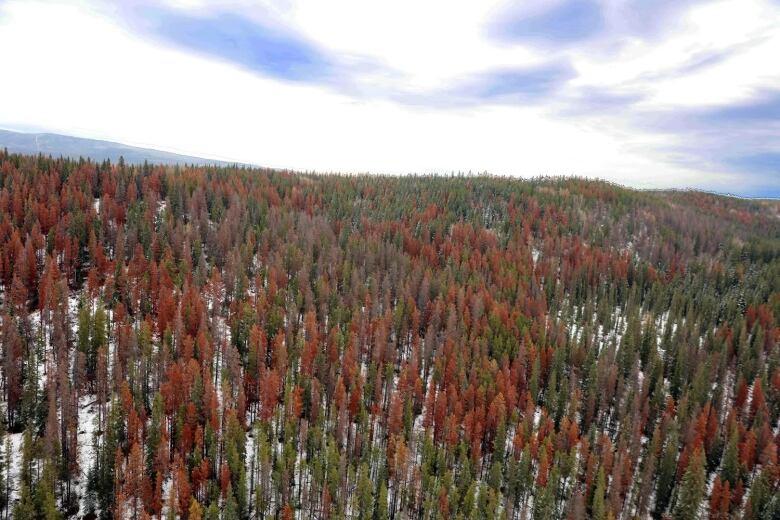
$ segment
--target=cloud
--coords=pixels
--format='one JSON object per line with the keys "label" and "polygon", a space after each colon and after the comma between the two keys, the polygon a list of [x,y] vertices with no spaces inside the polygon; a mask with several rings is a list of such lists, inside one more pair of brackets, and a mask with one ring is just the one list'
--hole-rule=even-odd
{"label": "cloud", "polygon": [[602,114],[608,114],[627,110],[642,101],[644,97],[642,93],[604,87],[584,87],[575,90],[572,94],[560,98],[560,106],[554,111],[563,116],[569,117],[588,116]]}
{"label": "cloud", "polygon": [[725,62],[740,52],[741,48],[728,48],[730,49],[707,52],[703,52],[692,56],[686,63],[672,71],[670,75],[682,75],[694,73],[710,67],[716,66]]}
{"label": "cloud", "polygon": [[710,135],[714,139],[725,141],[739,137],[753,136],[750,141],[731,142],[730,148],[737,146],[758,147],[765,141],[755,139],[763,134],[773,140],[777,140],[780,133],[780,91],[769,91],[745,101],[716,106],[666,109],[649,109],[639,110],[630,115],[634,123],[641,128],[658,132]]}
{"label": "cloud", "polygon": [[754,172],[759,175],[773,178],[776,180],[780,175],[780,151],[776,152],[770,152],[727,158],[726,162],[730,163],[740,170]]}
{"label": "cloud", "polygon": [[158,5],[145,7],[140,15],[129,19],[135,28],[154,38],[187,51],[193,52],[236,64],[249,70],[284,80],[317,82],[332,79],[336,72],[336,65],[333,59],[303,37],[285,28],[262,23],[231,12],[206,13],[202,12],[190,12]]}
{"label": "cloud", "polygon": [[737,193],[763,197],[780,197],[780,191],[778,187],[780,176],[780,148],[776,151],[772,152],[751,153],[740,156],[727,156],[722,159],[723,163],[730,167],[736,172],[742,174],[739,182],[730,188]]}
{"label": "cloud", "polygon": [[[779,151],[780,70],[770,65],[780,50],[780,29],[775,22],[780,6],[767,0],[670,1],[560,0],[553,4],[535,0],[521,11],[502,0],[468,2],[397,0],[391,4],[368,4],[363,0],[287,0],[275,3],[269,0],[140,0],[119,4],[103,0],[0,0],[0,48],[13,48],[3,65],[14,72],[14,81],[0,82],[0,99],[5,99],[0,124],[111,140],[188,154],[299,169],[383,173],[478,171],[512,175],[565,174],[596,176],[640,187],[701,187],[731,192],[731,187],[780,194],[780,177],[772,167]],[[71,77],[76,69],[96,80],[60,82],[51,89],[51,78]]]}
{"label": "cloud", "polygon": [[767,38],[753,38],[749,40],[714,50],[709,49],[690,53],[681,63],[677,63],[661,69],[648,71],[642,74],[639,79],[643,81],[654,82],[694,75],[725,64],[765,42]]}
{"label": "cloud", "polygon": [[528,107],[543,107],[546,102],[563,88],[576,74],[570,62],[561,60],[532,66],[512,67],[489,69],[452,78],[445,87],[426,89],[416,89],[402,88],[374,92],[374,99],[388,99],[403,105],[431,110],[474,109],[490,105]]}
{"label": "cloud", "polygon": [[473,100],[492,102],[498,101],[509,102],[527,102],[548,97],[561,88],[565,83],[576,75],[574,70],[568,62],[558,62],[529,67],[517,67],[485,71],[471,76],[460,81],[453,89],[453,94],[457,97]]}
{"label": "cloud", "polygon": [[708,0],[626,0],[628,1],[605,2],[605,16],[609,22],[611,30],[616,38],[624,39],[629,38],[635,40],[639,39],[647,41],[658,39],[678,29],[685,18],[686,12]]}
{"label": "cloud", "polygon": [[732,155],[739,152],[725,150],[721,147],[692,143],[691,145],[677,148],[670,146],[663,152],[668,163],[678,165],[684,168],[706,172],[697,182],[696,186],[707,190],[744,196],[765,197],[780,197],[780,152],[747,153],[743,155]]}
{"label": "cloud", "polygon": [[728,182],[716,184],[722,190],[740,194],[756,194],[780,196],[780,92],[770,91],[747,101],[713,107],[666,110],[638,110],[630,112],[625,116],[634,132],[668,137],[667,142],[658,148],[658,152],[666,155],[667,161],[705,172],[721,171],[731,174]]}
{"label": "cloud", "polygon": [[738,123],[769,123],[777,129],[780,125],[780,90],[766,93],[746,102],[739,103],[728,106],[704,110],[694,113],[694,119],[706,124],[718,123],[727,125]]}
{"label": "cloud", "polygon": [[492,19],[488,33],[490,37],[506,43],[520,43],[557,48],[583,44],[595,39],[606,46],[599,50],[611,49],[614,54],[626,45],[639,40],[651,41],[659,38],[677,28],[684,19],[684,13],[705,0],[551,0],[547,1],[524,3],[519,8],[514,2],[503,6]]}
{"label": "cloud", "polygon": [[491,36],[509,42],[526,42],[557,45],[578,42],[598,34],[604,27],[605,21],[601,6],[598,2],[590,0],[566,0],[557,4],[539,9],[535,12],[519,12],[513,7],[506,9],[499,15],[491,28]]}

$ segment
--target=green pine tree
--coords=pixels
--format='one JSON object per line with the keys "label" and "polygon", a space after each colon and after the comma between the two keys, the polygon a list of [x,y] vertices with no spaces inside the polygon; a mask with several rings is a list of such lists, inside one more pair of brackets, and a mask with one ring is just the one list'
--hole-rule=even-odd
{"label": "green pine tree", "polygon": [[704,468],[704,455],[702,449],[697,449],[691,458],[688,466],[682,479],[677,500],[673,512],[673,516],[674,520],[695,520],[698,518],[700,505],[705,493],[706,479]]}
{"label": "green pine tree", "polygon": [[388,509],[388,492],[386,484],[384,480],[380,483],[378,499],[376,503],[375,520],[388,520],[389,516]]}
{"label": "green pine tree", "polygon": [[29,426],[25,431],[23,437],[22,455],[19,480],[20,490],[20,497],[13,510],[13,520],[32,520],[36,518],[36,511],[35,504],[32,493],[32,470],[31,472],[33,442],[32,437],[32,431]]}
{"label": "green pine tree", "polygon": [[772,477],[769,472],[770,470],[765,467],[755,479],[751,485],[746,518],[758,519],[771,518],[775,518],[770,511],[770,502],[772,499]]}
{"label": "green pine tree", "polygon": [[600,467],[598,473],[596,487],[593,496],[591,509],[592,513],[590,517],[594,520],[606,520],[606,512],[605,495],[606,485],[604,471],[603,467]]}
{"label": "green pine tree", "polygon": [[360,467],[356,494],[358,517],[362,520],[367,520],[371,518],[373,509],[372,494],[372,483],[369,476],[369,469],[367,464],[363,463]]}
{"label": "green pine tree", "polygon": [[6,473],[8,469],[10,457],[10,439],[7,435],[4,421],[0,420],[0,515],[5,512],[8,506],[8,501],[9,497],[8,488],[6,480]]}
{"label": "green pine tree", "polygon": [[552,474],[547,486],[536,490],[536,498],[534,502],[533,515],[533,520],[545,520],[555,518],[555,502],[553,478]]}
{"label": "green pine tree", "polygon": [[232,487],[232,484],[228,484],[225,503],[223,513],[222,520],[240,520],[241,516],[240,517],[239,511],[238,504],[234,495]]}
{"label": "green pine tree", "polygon": [[54,467],[51,462],[46,461],[41,477],[35,487],[35,495],[34,499],[36,506],[38,518],[43,518],[47,520],[59,520],[61,515],[58,509],[55,491],[56,477]]}
{"label": "green pine tree", "polygon": [[728,442],[724,451],[721,467],[721,478],[729,482],[733,489],[740,477],[741,470],[740,467],[738,446],[739,436],[736,428],[731,433],[729,437]]}
{"label": "green pine tree", "polygon": [[674,483],[677,465],[678,441],[676,425],[674,423],[668,432],[665,446],[659,463],[657,481],[655,512],[659,516],[664,513],[669,503]]}

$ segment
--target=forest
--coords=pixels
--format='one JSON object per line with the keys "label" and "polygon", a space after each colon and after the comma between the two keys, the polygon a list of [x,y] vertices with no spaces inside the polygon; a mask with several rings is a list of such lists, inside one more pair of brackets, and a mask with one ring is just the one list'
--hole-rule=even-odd
{"label": "forest", "polygon": [[572,178],[517,179],[479,175],[413,176],[327,175],[233,166],[168,166],[0,153],[0,519],[419,519],[780,519],[780,201],[741,199],[693,191],[639,191],[600,181]]}

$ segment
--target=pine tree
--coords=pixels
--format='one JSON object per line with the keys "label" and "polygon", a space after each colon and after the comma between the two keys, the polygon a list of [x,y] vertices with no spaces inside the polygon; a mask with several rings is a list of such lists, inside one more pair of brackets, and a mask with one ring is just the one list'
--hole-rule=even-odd
{"label": "pine tree", "polygon": [[533,517],[534,520],[544,520],[556,517],[555,516],[555,504],[554,485],[550,481],[548,485],[536,490],[536,498],[534,502]]}
{"label": "pine tree", "polygon": [[92,319],[89,307],[84,301],[82,301],[78,313],[78,321],[77,344],[78,350],[88,356],[91,347],[90,338],[92,327]]}
{"label": "pine tree", "polygon": [[[3,510],[6,514],[5,518],[7,518],[8,509],[10,504],[11,484],[12,480],[10,470],[10,463],[7,463],[5,469],[6,473],[3,479],[4,480],[4,484],[2,492],[5,502]],[[12,456],[12,452],[10,436],[6,436],[4,449],[5,453],[5,460],[10,461]]]}
{"label": "pine tree", "polygon": [[[497,497],[495,491],[487,485],[483,484],[479,487],[478,506],[479,518],[495,518],[498,505]],[[539,517],[535,516],[535,518],[550,518],[548,517]]]}
{"label": "pine tree", "polygon": [[96,377],[98,353],[101,348],[105,347],[107,343],[106,332],[106,314],[103,306],[100,302],[95,311],[92,321],[91,340],[87,348],[86,355],[86,360],[87,378],[91,383],[95,381]]}
{"label": "pine tree", "polygon": [[206,512],[205,516],[206,520],[220,520],[219,509],[216,502],[212,502],[209,506]]}
{"label": "pine tree", "polygon": [[122,438],[124,430],[124,424],[121,414],[119,400],[113,400],[107,422],[108,429],[103,435],[103,441],[98,448],[88,484],[97,497],[99,508],[103,517],[109,516],[114,504],[116,451]]}
{"label": "pine tree", "polygon": [[728,442],[724,451],[721,466],[721,475],[723,480],[728,481],[733,489],[740,477],[741,472],[738,447],[739,437],[736,427],[729,436]]}
{"label": "pine tree", "polygon": [[125,497],[128,510],[133,520],[137,520],[141,506],[142,483],[144,476],[144,468],[142,451],[138,442],[134,442],[130,450],[129,456],[123,472],[124,481],[123,496]]}
{"label": "pine tree", "polygon": [[5,423],[1,418],[0,421],[0,519],[8,507],[9,497],[6,472],[10,469],[10,440],[7,435]]}
{"label": "pine tree", "polygon": [[388,507],[388,492],[386,484],[383,479],[380,484],[378,498],[376,504],[375,520],[389,520]]}
{"label": "pine tree", "polygon": [[373,485],[369,477],[369,469],[367,464],[363,463],[360,467],[356,493],[358,517],[362,520],[370,520],[373,512],[372,489]]}
{"label": "pine tree", "polygon": [[32,437],[32,429],[29,427],[25,429],[23,437],[22,457],[19,477],[20,497],[13,510],[13,520],[32,520],[36,518],[36,510],[32,492],[32,470],[31,472],[33,442]]}
{"label": "pine tree", "polygon": [[699,448],[693,454],[687,468],[682,480],[677,499],[673,512],[673,516],[674,520],[696,520],[699,516],[699,510],[705,492],[706,480],[704,465],[705,464],[703,451]]}
{"label": "pine tree", "polygon": [[672,425],[667,435],[666,444],[664,448],[658,468],[655,511],[657,515],[663,514],[666,510],[672,493],[677,466],[678,443],[677,436],[676,425]]}
{"label": "pine tree", "polygon": [[20,492],[20,496],[19,500],[14,507],[12,515],[14,520],[36,520],[37,516],[36,515],[35,506],[31,492],[28,486],[22,485]]}
{"label": "pine tree", "polygon": [[145,456],[146,460],[146,470],[152,480],[156,477],[156,469],[155,460],[157,456],[159,446],[161,439],[161,431],[163,416],[163,401],[161,393],[157,392],[153,398],[151,422],[147,434],[145,446],[146,452]]}
{"label": "pine tree", "polygon": [[203,516],[203,510],[201,506],[198,501],[194,498],[192,498],[191,503],[188,514],[188,520],[202,520]]}
{"label": "pine tree", "polygon": [[[775,518],[772,514],[770,508],[773,493],[772,488],[772,484],[773,478],[771,474],[772,469],[766,466],[754,480],[751,486],[746,513],[746,518],[754,519]],[[777,497],[775,487],[775,503]]]}
{"label": "pine tree", "polygon": [[606,487],[604,471],[603,467],[600,467],[598,472],[596,485],[593,496],[593,500],[591,508],[591,517],[594,520],[606,520],[606,513],[605,496]]}
{"label": "pine tree", "polygon": [[35,486],[35,501],[38,511],[36,515],[39,518],[44,518],[47,520],[59,520],[62,516],[59,511],[55,493],[55,489],[56,479],[54,466],[48,461],[45,462],[41,478]]}
{"label": "pine tree", "polygon": [[223,520],[239,520],[240,518],[238,507],[232,488],[232,484],[228,484],[228,487],[226,493],[226,497],[225,504],[222,516]]}
{"label": "pine tree", "polygon": [[34,428],[38,419],[40,396],[38,364],[36,352],[36,348],[29,348],[27,359],[25,364],[24,381],[21,403],[21,415],[22,423],[25,427]]}

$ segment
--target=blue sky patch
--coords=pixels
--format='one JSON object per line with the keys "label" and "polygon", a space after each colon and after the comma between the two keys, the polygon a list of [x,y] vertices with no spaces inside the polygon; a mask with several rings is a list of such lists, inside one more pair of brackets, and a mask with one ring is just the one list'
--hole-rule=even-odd
{"label": "blue sky patch", "polygon": [[237,14],[225,13],[202,15],[158,8],[146,10],[142,26],[156,37],[181,48],[241,66],[249,70],[280,79],[296,81],[322,81],[333,73],[333,62],[310,42],[292,33],[261,24]]}
{"label": "blue sky patch", "polygon": [[604,16],[600,5],[596,2],[588,0],[569,0],[541,12],[532,14],[504,13],[501,20],[496,23],[495,34],[500,40],[519,42],[536,42],[544,44],[564,44],[576,42],[586,39],[599,33],[604,26]]}
{"label": "blue sky patch", "polygon": [[543,98],[555,92],[566,82],[575,76],[575,72],[568,62],[563,62],[525,68],[511,68],[491,70],[467,79],[456,91],[466,97],[489,101],[505,98],[505,99],[528,100]]}

